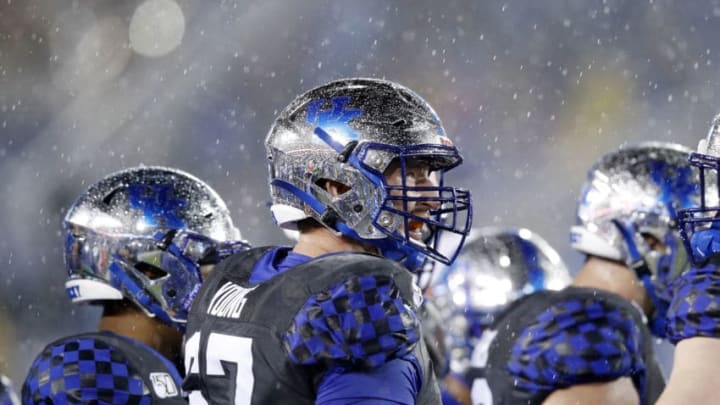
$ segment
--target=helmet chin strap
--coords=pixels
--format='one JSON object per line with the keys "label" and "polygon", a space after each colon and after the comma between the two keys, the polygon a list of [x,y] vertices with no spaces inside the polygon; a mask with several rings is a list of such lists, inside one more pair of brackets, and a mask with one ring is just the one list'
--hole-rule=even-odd
{"label": "helmet chin strap", "polygon": [[666,313],[669,307],[669,303],[659,298],[654,284],[651,281],[652,273],[645,259],[640,253],[634,240],[632,231],[618,220],[613,220],[613,224],[617,227],[627,247],[629,256],[629,266],[635,273],[638,278],[642,283],[649,297],[655,308],[655,313],[650,317],[649,326],[653,334],[660,337],[666,336]]}

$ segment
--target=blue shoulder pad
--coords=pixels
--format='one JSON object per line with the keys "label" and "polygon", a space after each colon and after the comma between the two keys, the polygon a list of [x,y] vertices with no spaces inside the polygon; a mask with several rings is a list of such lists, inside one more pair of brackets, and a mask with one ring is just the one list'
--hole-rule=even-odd
{"label": "blue shoulder pad", "polygon": [[580,299],[575,298],[556,303],[548,308],[523,330],[512,347],[507,369],[516,381],[516,389],[534,394],[543,392],[547,393],[574,385],[595,382],[608,382],[621,377],[632,377],[640,395],[644,392],[644,374],[645,366],[642,355],[642,335],[640,329],[628,308],[621,308],[605,300],[589,297]]}
{"label": "blue shoulder pad", "polygon": [[292,362],[301,365],[312,365],[322,363],[329,363],[343,366],[370,368],[377,367],[396,357],[402,356],[412,351],[420,336],[418,319],[414,311],[401,295],[398,288],[390,277],[379,275],[354,277],[310,297],[295,317],[293,323],[284,337],[284,345]]}
{"label": "blue shoulder pad", "polygon": [[676,343],[683,339],[700,336],[707,337],[720,337],[720,269],[712,264],[702,268],[692,268],[674,281],[671,286],[672,299],[667,314],[667,337],[672,343]]}
{"label": "blue shoulder pad", "polygon": [[22,389],[22,404],[85,404],[89,403],[106,404],[151,404],[152,398],[150,391],[141,378],[129,366],[128,361],[120,351],[102,341],[85,337],[69,337],[50,344],[34,361]]}

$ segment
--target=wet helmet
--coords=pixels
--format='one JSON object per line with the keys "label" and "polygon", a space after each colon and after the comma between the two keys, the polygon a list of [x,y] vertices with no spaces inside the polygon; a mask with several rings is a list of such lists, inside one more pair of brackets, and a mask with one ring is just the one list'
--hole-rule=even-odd
{"label": "wet helmet", "polygon": [[[589,170],[587,179],[582,191],[577,210],[577,225],[571,229],[571,243],[573,248],[587,254],[626,263],[634,271],[642,282],[658,314],[662,314],[667,303],[666,281],[687,270],[690,264],[677,227],[678,213],[681,209],[696,206],[699,196],[698,178],[697,171],[687,162],[691,150],[681,145],[666,143],[647,143],[636,146],[623,148],[604,156]],[[655,334],[663,335],[664,328],[662,324],[663,316],[652,318],[651,326]],[[654,242],[660,242],[661,249],[653,248]]]}
{"label": "wet helmet", "polygon": [[116,300],[129,299],[151,316],[156,316],[169,324],[180,327],[185,323],[190,304],[198,290],[202,279],[200,265],[215,263],[225,256],[248,247],[233,224],[224,201],[204,182],[180,170],[162,167],[136,167],[111,174],[92,185],[75,201],[68,211],[64,221],[65,243],[65,263],[69,276],[65,288],[73,302]]}
{"label": "wet helmet", "polygon": [[460,373],[469,366],[470,354],[486,328],[490,326],[497,316],[513,302],[519,298],[540,290],[560,290],[570,283],[569,272],[557,252],[540,236],[526,228],[481,228],[474,232],[453,264],[439,269],[432,284],[432,297],[446,323],[451,370]]}
{"label": "wet helmet", "polygon": [[[313,89],[299,96],[279,114],[266,139],[272,201],[271,211],[276,222],[283,228],[294,229],[299,221],[311,218],[333,231],[375,247],[386,257],[403,262],[409,268],[417,270],[425,257],[449,264],[458,253],[470,228],[472,215],[470,192],[444,185],[444,173],[463,162],[459,152],[446,135],[434,110],[414,92],[398,84],[386,80],[356,78],[335,81]],[[409,174],[412,165],[418,162],[428,166],[433,180],[431,185],[415,185]],[[391,166],[400,169],[400,184],[390,184],[384,176]],[[328,180],[341,185],[345,190],[337,195],[329,192],[326,186]],[[444,239],[452,240],[442,252],[436,242],[445,234]],[[432,208],[421,214],[410,209],[415,205],[424,205]]]}

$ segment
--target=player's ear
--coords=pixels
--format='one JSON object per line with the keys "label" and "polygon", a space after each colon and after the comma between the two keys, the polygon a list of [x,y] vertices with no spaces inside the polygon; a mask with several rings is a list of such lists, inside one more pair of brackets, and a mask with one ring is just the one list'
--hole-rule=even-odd
{"label": "player's ear", "polygon": [[335,181],[329,180],[324,180],[324,186],[327,192],[334,196],[338,196],[350,190],[352,188],[349,186]]}

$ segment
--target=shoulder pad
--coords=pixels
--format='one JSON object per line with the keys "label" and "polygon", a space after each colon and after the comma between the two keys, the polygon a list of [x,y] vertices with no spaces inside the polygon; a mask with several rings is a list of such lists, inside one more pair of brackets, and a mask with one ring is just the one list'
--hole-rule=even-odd
{"label": "shoulder pad", "polygon": [[720,336],[720,273],[715,265],[710,265],[703,268],[692,268],[674,281],[671,285],[672,297],[667,314],[667,336],[669,341],[674,344],[684,339],[701,336],[716,338]]}
{"label": "shoulder pad", "polygon": [[31,369],[22,387],[22,399],[24,404],[48,403],[65,404],[100,403],[127,404],[125,403],[150,404],[152,400],[150,392],[140,376],[131,368],[127,359],[122,352],[102,341],[91,337],[76,336],[62,339],[48,345],[32,364]]}
{"label": "shoulder pad", "polygon": [[507,368],[516,382],[516,389],[529,393],[550,392],[573,385],[594,382],[607,382],[624,376],[633,378],[638,392],[643,393],[645,365],[643,359],[641,330],[629,307],[621,306],[590,293],[584,296],[565,297],[549,306],[524,328],[512,346]]}
{"label": "shoulder pad", "polygon": [[307,286],[309,291],[314,294],[329,290],[352,278],[371,277],[389,278],[401,296],[411,304],[412,310],[416,311],[423,301],[422,292],[415,282],[411,272],[404,267],[391,260],[366,253],[345,252],[325,255],[315,258],[290,270],[286,273],[296,272],[292,275],[297,281],[298,278]]}
{"label": "shoulder pad", "polygon": [[401,356],[412,351],[419,338],[419,322],[412,305],[401,296],[400,290],[391,277],[383,275],[367,275],[350,277],[330,288],[312,295],[296,315],[289,330],[284,337],[284,346],[294,364],[311,365],[322,363],[332,363],[350,367],[378,367],[393,358]]}

